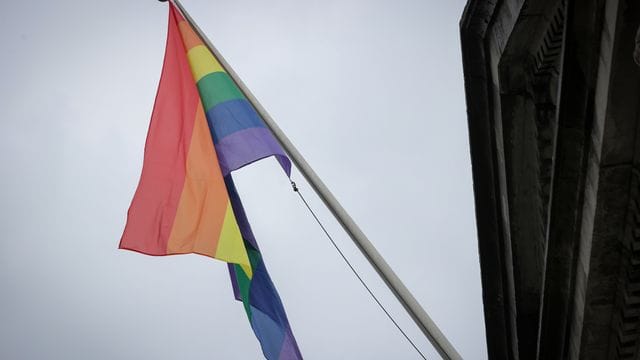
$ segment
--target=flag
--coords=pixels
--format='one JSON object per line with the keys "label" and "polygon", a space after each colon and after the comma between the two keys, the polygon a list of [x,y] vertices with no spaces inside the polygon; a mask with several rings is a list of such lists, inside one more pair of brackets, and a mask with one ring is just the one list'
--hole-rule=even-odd
{"label": "flag", "polygon": [[228,264],[236,299],[242,301],[253,330],[260,341],[263,353],[267,359],[303,359],[290,326],[282,303],[275,287],[270,278],[245,213],[231,176],[229,175],[225,179],[231,200],[248,252],[253,275],[248,275],[242,266],[235,264]]}
{"label": "flag", "polygon": [[146,141],[141,178],[129,209],[127,222],[119,247],[151,255],[166,255],[190,253],[197,253],[244,266],[250,272],[249,259],[229,199],[199,94],[193,80],[176,20],[172,17],[167,38],[163,68]]}
{"label": "flag", "polygon": [[264,356],[269,360],[294,360],[302,358],[280,298],[270,278],[229,172],[266,157],[274,155],[287,175],[291,173],[291,162],[254,108],[173,3],[169,2],[169,21],[164,63],[146,142],[142,175],[128,213],[127,223],[119,247],[151,255],[165,255],[195,253],[219,259],[228,263],[232,285],[236,299],[242,301],[253,330],[260,343]]}
{"label": "flag", "polygon": [[254,108],[219,62],[188,23],[182,16],[172,3],[170,3],[171,12],[175,15],[184,44],[193,76],[200,94],[212,136],[218,155],[218,159],[223,175],[227,174],[250,163],[268,156],[274,155],[289,177],[292,165],[283,150]]}

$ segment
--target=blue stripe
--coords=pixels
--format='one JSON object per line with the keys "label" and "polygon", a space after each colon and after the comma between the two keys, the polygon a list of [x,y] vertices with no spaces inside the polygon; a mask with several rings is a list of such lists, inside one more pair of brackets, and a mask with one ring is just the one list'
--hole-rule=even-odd
{"label": "blue stripe", "polygon": [[269,360],[278,360],[280,356],[285,335],[284,329],[277,323],[267,315],[258,309],[252,306],[251,309],[252,316],[251,321],[251,325],[256,335],[260,342],[265,358]]}
{"label": "blue stripe", "polygon": [[206,115],[215,145],[221,139],[226,136],[241,130],[259,127],[265,127],[264,123],[250,103],[245,99],[235,99],[222,102],[218,104],[208,111]]}
{"label": "blue stripe", "polygon": [[286,321],[286,314],[283,305],[275,287],[268,274],[260,253],[256,251],[257,254],[256,263],[253,267],[253,276],[251,280],[249,295],[251,307],[258,309],[273,320],[281,324],[283,328]]}

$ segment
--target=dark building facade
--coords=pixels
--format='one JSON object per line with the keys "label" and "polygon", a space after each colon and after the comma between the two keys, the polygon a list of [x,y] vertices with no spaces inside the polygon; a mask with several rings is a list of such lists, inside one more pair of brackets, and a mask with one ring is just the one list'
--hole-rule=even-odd
{"label": "dark building facade", "polygon": [[633,61],[637,30],[640,23],[640,0],[469,0],[460,22],[484,305],[489,359],[640,359],[640,126],[640,67]]}

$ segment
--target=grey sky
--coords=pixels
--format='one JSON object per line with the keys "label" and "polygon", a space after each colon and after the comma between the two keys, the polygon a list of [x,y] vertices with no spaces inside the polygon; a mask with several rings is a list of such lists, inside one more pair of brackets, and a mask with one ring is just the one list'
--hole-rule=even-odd
{"label": "grey sky", "polygon": [[[225,264],[195,255],[156,258],[116,249],[140,173],[144,142],[162,63],[167,23],[167,6],[156,1],[56,1],[5,2],[0,15],[0,138],[0,232],[0,359],[258,359],[261,353],[240,303],[233,301]],[[486,357],[458,25],[465,1],[221,1],[183,0],[184,5],[350,213],[462,355],[469,360]],[[273,279],[280,292],[301,349],[306,359],[415,359],[419,358],[358,284],[289,187],[288,181],[274,160],[269,159],[236,172],[235,179]],[[414,340],[432,359],[437,355],[295,170],[293,176],[339,243]]]}

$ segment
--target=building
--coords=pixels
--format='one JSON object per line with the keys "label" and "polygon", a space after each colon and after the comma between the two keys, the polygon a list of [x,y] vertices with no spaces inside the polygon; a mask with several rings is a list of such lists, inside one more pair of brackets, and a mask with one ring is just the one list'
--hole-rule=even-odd
{"label": "building", "polygon": [[460,23],[483,293],[489,359],[640,359],[640,109],[640,67],[633,61],[640,18],[640,0],[469,0]]}

